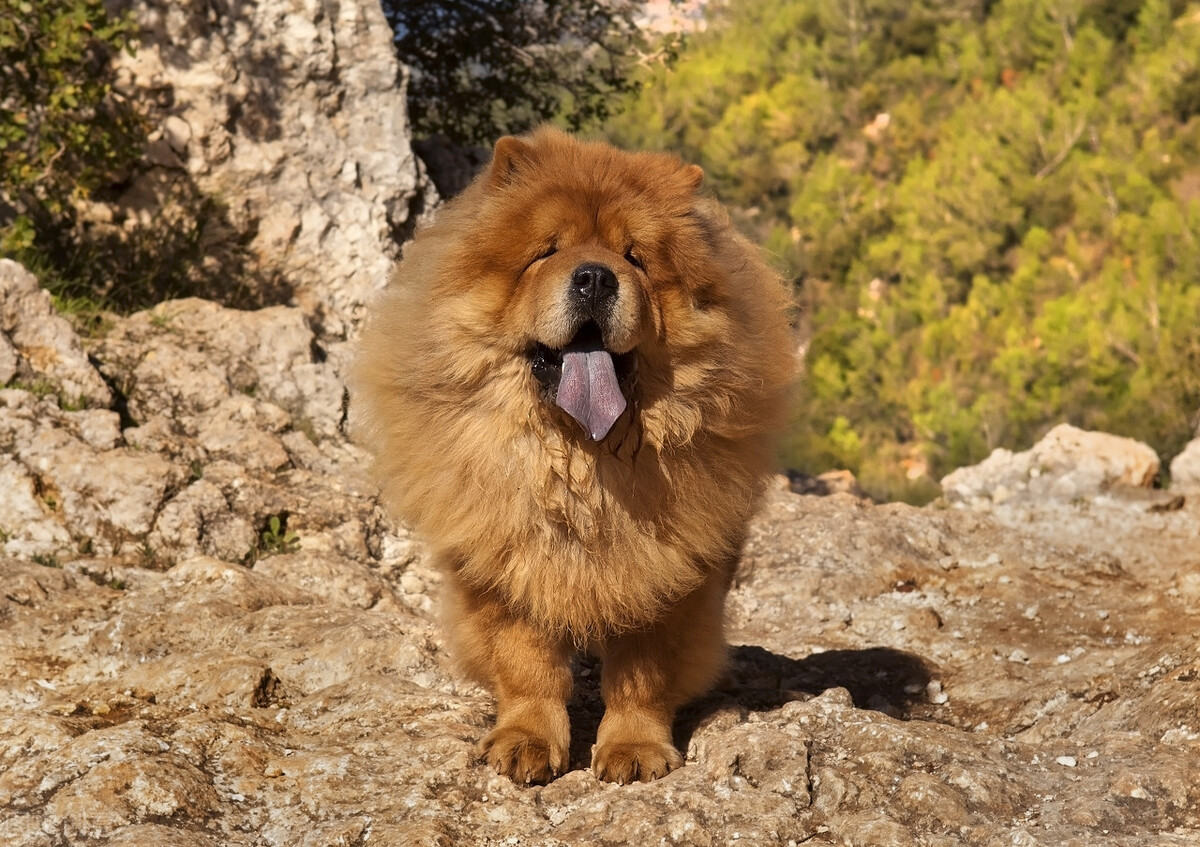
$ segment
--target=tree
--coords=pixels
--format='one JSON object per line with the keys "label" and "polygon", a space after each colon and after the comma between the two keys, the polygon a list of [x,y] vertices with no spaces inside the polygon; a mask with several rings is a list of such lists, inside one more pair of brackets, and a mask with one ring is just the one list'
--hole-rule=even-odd
{"label": "tree", "polygon": [[631,71],[657,54],[634,22],[641,3],[630,0],[383,0],[384,10],[394,30],[399,59],[413,71],[409,86],[410,119],[418,135],[442,134],[459,144],[489,144],[501,135],[525,130],[542,121],[556,116],[573,130],[608,116],[617,98],[631,90]]}

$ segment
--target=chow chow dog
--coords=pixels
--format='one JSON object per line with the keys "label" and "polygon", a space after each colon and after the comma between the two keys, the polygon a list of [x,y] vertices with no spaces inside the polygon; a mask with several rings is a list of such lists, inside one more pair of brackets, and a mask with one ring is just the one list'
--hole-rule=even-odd
{"label": "chow chow dog", "polygon": [[773,452],[771,433],[781,425],[795,362],[785,287],[733,228],[719,205],[698,195],[703,171],[664,153],[627,153],[545,128],[528,136],[500,138],[489,167],[408,244],[393,279],[368,315],[350,382],[352,425],[372,453],[383,503],[426,538],[448,578],[444,603],[453,651],[462,668],[490,688],[497,698],[497,724],[480,743],[480,754],[495,770],[520,782],[546,782],[568,765],[571,656],[584,649],[600,657],[604,711],[590,765],[600,779],[622,783],[660,778],[683,762],[671,739],[676,709],[711,686],[724,663],[723,604],[750,519],[765,486]]}

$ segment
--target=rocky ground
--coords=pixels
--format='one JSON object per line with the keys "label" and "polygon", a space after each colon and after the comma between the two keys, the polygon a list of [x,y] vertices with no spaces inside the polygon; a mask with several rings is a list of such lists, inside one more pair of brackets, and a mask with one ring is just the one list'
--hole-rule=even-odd
{"label": "rocky ground", "polygon": [[199,300],[175,301],[115,322],[101,338],[82,342],[18,265],[0,264],[0,420],[0,774],[0,843],[16,845],[513,845],[517,844],[1190,845],[1200,841],[1200,495],[1185,459],[1170,492],[1141,487],[1154,460],[1138,445],[1064,428],[1027,454],[1003,454],[947,480],[945,502],[926,508],[872,504],[849,494],[798,496],[779,484],[754,528],[728,609],[732,667],[717,691],[681,715],[676,731],[688,765],[658,783],[621,787],[601,783],[585,768],[600,709],[592,661],[579,662],[572,771],[546,787],[519,788],[476,762],[473,750],[493,715],[490,696],[453,675],[435,619],[438,580],[418,542],[380,513],[363,478],[363,455],[343,438],[339,353],[325,349],[298,307],[238,312]]}
{"label": "rocky ground", "polygon": [[435,618],[439,581],[420,543],[379,511],[363,474],[364,455],[343,437],[342,378],[355,324],[415,221],[437,197],[409,148],[402,81],[379,4],[370,0],[267,0],[252,4],[123,0],[144,29],[138,56],[121,59],[119,88],[145,104],[154,126],[145,173],[113,209],[93,211],[115,225],[162,218],[172,184],[220,199],[235,243],[247,247],[256,277],[285,280],[292,305],[241,313],[203,300],[174,300],[112,323],[82,340],[23,268],[0,260],[0,844],[21,847],[275,847],[522,845],[1197,845],[1200,835],[1200,440],[1171,465],[1172,490],[1146,489],[1158,459],[1139,444],[1061,428],[1028,453],[1000,453],[945,480],[945,501],[924,510],[858,499],[853,479],[792,480],[795,487],[833,496],[798,496],[781,480],[755,525],[728,606],[731,670],[716,691],[681,714],[676,733],[688,765],[657,783],[620,787],[599,782],[585,769],[600,710],[594,662],[578,662],[571,771],[546,787],[519,788],[478,763],[473,749],[494,716],[490,696],[454,676]]}

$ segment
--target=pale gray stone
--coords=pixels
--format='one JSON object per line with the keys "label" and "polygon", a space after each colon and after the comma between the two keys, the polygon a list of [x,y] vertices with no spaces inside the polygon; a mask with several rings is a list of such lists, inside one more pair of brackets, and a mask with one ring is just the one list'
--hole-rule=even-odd
{"label": "pale gray stone", "polygon": [[252,523],[233,511],[219,487],[210,481],[201,479],[194,482],[164,505],[147,540],[148,545],[157,555],[171,559],[201,551],[224,560],[237,562],[249,558],[257,548],[258,534]]}
{"label": "pale gray stone", "polygon": [[122,448],[98,451],[59,428],[42,428],[30,443],[18,448],[16,456],[40,478],[45,498],[51,498],[54,510],[61,510],[63,523],[73,537],[99,551],[118,552],[126,545],[135,544],[150,531],[156,514],[171,487],[181,482],[182,472],[178,466],[158,455],[139,453]]}
{"label": "pale gray stone", "polygon": [[119,413],[107,410],[84,410],[67,412],[62,416],[64,423],[77,434],[80,439],[93,449],[102,451],[115,449],[122,440]]}
{"label": "pale gray stone", "polygon": [[1000,447],[980,464],[956,470],[942,479],[941,484],[946,499],[952,502],[987,500],[1000,503],[1019,496],[1051,497],[1065,500],[1093,496],[1118,485],[1145,487],[1152,485],[1160,466],[1157,454],[1148,446],[1129,438],[1081,430],[1067,424],[1056,427],[1028,451],[1016,453]]}
{"label": "pale gray stone", "polygon": [[43,497],[38,496],[36,479],[25,467],[10,457],[0,453],[0,551],[11,556],[32,557],[38,555],[53,555],[70,548],[70,536],[65,527],[55,518],[54,513]]}
{"label": "pale gray stone", "polygon": [[1181,490],[1200,491],[1200,437],[1188,443],[1182,452],[1173,459],[1170,466],[1171,488]]}
{"label": "pale gray stone", "polygon": [[[326,0],[275,0],[214,6],[204,0],[125,0],[141,27],[140,45],[134,56],[119,56],[119,88],[142,103],[159,125],[151,145],[151,159],[164,168],[184,170],[204,193],[224,199],[236,235],[250,236],[249,254],[265,276],[286,279],[306,313],[320,319],[323,336],[345,336],[361,317],[364,303],[383,287],[404,235],[410,232],[422,210],[436,203],[436,194],[409,146],[404,71],[396,59],[391,32],[379,3],[363,1],[333,3]],[[153,215],[161,189],[148,192],[147,215]]]}
{"label": "pale gray stone", "polygon": [[0,333],[0,386],[7,385],[16,375],[19,362],[17,351],[6,334]]}
{"label": "pale gray stone", "polygon": [[42,289],[35,277],[18,264],[8,259],[0,259],[0,387],[18,377],[34,384],[44,380],[64,403],[107,407],[112,399],[109,389],[89,362],[79,337],[67,321],[55,312],[48,292]]}
{"label": "pale gray stone", "polygon": [[219,420],[245,423],[277,433],[289,425],[304,425],[317,439],[337,434],[340,421],[343,385],[332,364],[318,360],[315,335],[301,309],[280,306],[254,311],[239,311],[198,299],[168,301],[119,322],[97,346],[96,354],[111,377],[128,387],[129,414],[143,422],[162,415],[175,420],[187,419],[210,426]]}

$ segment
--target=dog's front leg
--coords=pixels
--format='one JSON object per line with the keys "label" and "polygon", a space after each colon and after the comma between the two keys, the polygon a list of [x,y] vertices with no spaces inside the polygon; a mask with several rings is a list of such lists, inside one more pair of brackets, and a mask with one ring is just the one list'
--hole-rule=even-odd
{"label": "dog's front leg", "polygon": [[683,599],[657,623],[643,631],[623,634],[604,644],[601,688],[606,708],[592,756],[592,771],[601,779],[623,784],[658,779],[683,764],[682,756],[672,743],[672,728],[677,708],[710,688],[726,661],[722,622],[726,577],[715,572],[704,585]]}
{"label": "dog's front leg", "polygon": [[569,747],[569,721],[566,708],[572,685],[568,646],[561,640],[547,635],[512,613],[504,604],[488,596],[459,589],[452,622],[459,655],[468,671],[490,687],[497,698],[497,726],[480,741],[479,752],[496,771],[522,783],[545,783],[566,770]]}

